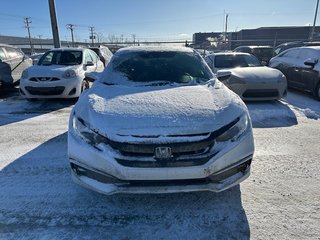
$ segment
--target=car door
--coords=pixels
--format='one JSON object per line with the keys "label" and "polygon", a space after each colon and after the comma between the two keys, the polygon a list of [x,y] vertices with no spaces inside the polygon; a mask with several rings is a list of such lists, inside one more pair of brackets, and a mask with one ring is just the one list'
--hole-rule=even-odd
{"label": "car door", "polygon": [[298,68],[298,60],[299,62],[298,56],[299,52],[298,48],[293,48],[295,49],[290,49],[281,54],[277,57],[274,60],[274,64],[273,62],[270,66],[275,68],[279,70],[286,76],[288,84],[288,86],[294,87],[298,87],[300,85],[296,84],[299,82],[300,74]]}
{"label": "car door", "polygon": [[[84,64],[86,64],[86,69],[85,67],[85,72],[91,72],[96,71],[97,67],[97,66],[94,62],[94,60],[92,56],[89,51],[90,50],[85,50],[84,53]],[[88,63],[92,63],[93,64],[92,66],[88,65],[87,65]]]}
{"label": "car door", "polygon": [[15,70],[17,72],[15,73],[18,79],[20,79],[23,71],[27,68],[31,66],[32,66],[32,60],[28,57],[19,49],[15,49],[16,53],[19,57],[19,62]]}
{"label": "car door", "polygon": [[11,68],[9,64],[7,62],[7,58],[6,53],[4,48],[0,47],[0,85],[5,84],[9,84],[13,82],[11,75]]}
{"label": "car door", "polygon": [[90,54],[96,67],[94,71],[98,72],[102,72],[103,71],[105,66],[101,60],[100,59],[98,55],[93,51],[89,51]]}
{"label": "car door", "polygon": [[318,62],[320,55],[318,50],[306,48],[302,48],[300,51],[299,55],[299,59],[301,59],[298,66],[300,75],[299,79],[299,83],[298,86],[303,90],[313,91],[315,88],[318,81],[319,74],[317,68],[318,70],[318,66],[309,66],[305,65],[305,61],[310,61]]}
{"label": "car door", "polygon": [[23,57],[19,54],[18,53],[15,48],[9,47],[5,47],[7,58],[7,63],[10,65],[11,69],[11,75],[13,79],[13,83],[14,82],[20,79],[22,73],[19,69],[19,66],[23,60]]}

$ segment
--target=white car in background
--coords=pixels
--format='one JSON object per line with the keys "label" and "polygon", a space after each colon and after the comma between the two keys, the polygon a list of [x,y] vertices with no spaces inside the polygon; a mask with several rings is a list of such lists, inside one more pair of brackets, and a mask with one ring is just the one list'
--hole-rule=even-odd
{"label": "white car in background", "polygon": [[81,48],[61,48],[59,49],[54,49],[47,52],[40,58],[38,64],[27,69],[23,73],[20,82],[20,91],[21,95],[28,99],[49,98],[72,98],[79,97],[82,92],[90,86],[88,81],[85,77],[85,73],[92,72],[103,72],[104,66],[97,55],[92,50]]}
{"label": "white car in background", "polygon": [[204,58],[207,63],[213,72],[217,74],[217,78],[221,81],[244,100],[249,101],[255,101],[259,100],[263,101],[268,100],[277,100],[283,97],[287,91],[287,81],[285,75],[278,70],[268,67],[262,65],[256,57],[248,53],[232,52],[223,52],[209,55]]}
{"label": "white car in background", "polygon": [[254,144],[251,123],[247,108],[240,98],[221,83],[217,81],[205,62],[197,52],[189,48],[149,47],[132,47],[118,50],[105,70],[91,88],[82,94],[72,111],[70,116],[68,136],[68,152],[74,181],[85,187],[104,194],[123,193],[162,193],[204,191],[220,192],[238,184],[249,176],[254,149]]}

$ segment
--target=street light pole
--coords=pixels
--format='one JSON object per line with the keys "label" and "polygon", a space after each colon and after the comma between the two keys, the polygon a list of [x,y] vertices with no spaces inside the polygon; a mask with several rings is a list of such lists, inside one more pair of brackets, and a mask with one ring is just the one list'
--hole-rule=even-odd
{"label": "street light pole", "polygon": [[313,25],[312,29],[309,39],[312,43],[314,36],[315,28],[317,17],[318,12],[319,0],[317,0],[316,8],[315,13]]}
{"label": "street light pole", "polygon": [[54,0],[48,0],[49,6],[50,15],[51,21],[52,32],[53,34],[54,48],[60,48],[61,46],[60,40],[59,37],[59,32],[57,20],[56,13],[55,4]]}

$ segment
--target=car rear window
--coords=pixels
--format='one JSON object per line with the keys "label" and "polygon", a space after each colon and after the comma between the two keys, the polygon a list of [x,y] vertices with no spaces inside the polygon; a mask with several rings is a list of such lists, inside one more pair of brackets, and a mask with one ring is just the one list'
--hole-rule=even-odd
{"label": "car rear window", "polygon": [[257,58],[251,55],[217,55],[214,62],[216,68],[227,68],[246,67],[250,67],[261,66],[261,64]]}

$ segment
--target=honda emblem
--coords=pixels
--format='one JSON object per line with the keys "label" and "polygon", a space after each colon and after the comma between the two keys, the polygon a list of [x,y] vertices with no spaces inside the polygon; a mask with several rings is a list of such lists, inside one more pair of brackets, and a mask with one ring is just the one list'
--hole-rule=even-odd
{"label": "honda emblem", "polygon": [[172,151],[170,147],[156,147],[154,152],[155,156],[155,158],[160,159],[168,159],[172,157]]}

